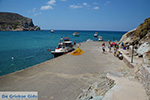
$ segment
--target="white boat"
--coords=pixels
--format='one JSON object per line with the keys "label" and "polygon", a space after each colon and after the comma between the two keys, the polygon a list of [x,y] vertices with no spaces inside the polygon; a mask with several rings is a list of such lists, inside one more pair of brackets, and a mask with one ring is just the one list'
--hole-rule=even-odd
{"label": "white boat", "polygon": [[81,35],[77,32],[74,32],[73,35],[74,36],[78,36]]}
{"label": "white boat", "polygon": [[55,30],[51,30],[51,33],[55,32],[53,31]]}
{"label": "white boat", "polygon": [[66,37],[64,38],[63,39],[63,45],[65,48],[66,52],[69,52],[73,50],[74,49],[73,46],[72,41],[69,41],[71,40],[67,37]]}
{"label": "white boat", "polygon": [[60,42],[55,50],[56,51],[51,51],[51,53],[55,56],[53,57],[57,57],[72,51],[74,50],[72,43],[72,41],[69,41],[71,40],[67,37],[62,39],[64,40],[62,41],[60,41]]}
{"label": "white boat", "polygon": [[94,37],[98,37],[98,33],[97,31],[94,35]]}
{"label": "white boat", "polygon": [[102,36],[98,36],[98,41],[103,41],[103,40]]}
{"label": "white boat", "polygon": [[56,51],[51,51],[51,53],[55,56],[53,57],[57,57],[64,54],[66,52],[64,48],[63,49],[63,44],[61,43],[59,43],[56,49],[54,50]]}

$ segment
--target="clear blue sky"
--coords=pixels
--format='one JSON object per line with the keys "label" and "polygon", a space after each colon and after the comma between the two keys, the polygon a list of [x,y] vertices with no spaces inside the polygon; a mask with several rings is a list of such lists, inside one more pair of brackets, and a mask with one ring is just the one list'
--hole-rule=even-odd
{"label": "clear blue sky", "polygon": [[120,31],[128,31],[137,27],[140,23],[144,22],[144,19],[150,17],[150,0],[0,0],[0,12],[9,12],[18,13],[22,15],[33,19],[34,24],[39,26],[43,29],[72,30],[99,30]]}

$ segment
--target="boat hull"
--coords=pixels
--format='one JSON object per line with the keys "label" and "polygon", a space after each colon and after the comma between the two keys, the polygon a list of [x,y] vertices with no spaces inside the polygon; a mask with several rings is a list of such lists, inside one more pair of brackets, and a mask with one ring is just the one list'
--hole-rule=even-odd
{"label": "boat hull", "polygon": [[98,41],[103,41],[103,39],[98,39]]}
{"label": "boat hull", "polygon": [[98,35],[94,35],[94,37],[98,37]]}
{"label": "boat hull", "polygon": [[56,57],[57,57],[62,55],[66,53],[62,52],[57,52],[53,51],[51,52],[55,58]]}

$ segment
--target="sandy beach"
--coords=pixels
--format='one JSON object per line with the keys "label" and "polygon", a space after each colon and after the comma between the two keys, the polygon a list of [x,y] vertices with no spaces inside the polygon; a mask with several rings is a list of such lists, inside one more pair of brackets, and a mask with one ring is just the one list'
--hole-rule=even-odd
{"label": "sandy beach", "polygon": [[0,91],[36,91],[38,92],[39,100],[76,100],[78,97],[83,91],[83,89],[85,89],[95,82],[102,79],[98,79],[100,75],[108,73],[112,73],[116,75],[118,75],[123,72],[121,71],[129,70],[129,69],[123,61],[118,59],[119,58],[114,57],[113,53],[108,52],[108,47],[106,42],[106,51],[103,55],[101,46],[102,42],[98,42],[88,41],[90,42],[81,43],[81,44],[80,48],[84,51],[85,51],[82,55],[78,56],[74,56],[69,53],[59,57],[53,59],[42,63],[23,70],[13,73],[0,77]]}

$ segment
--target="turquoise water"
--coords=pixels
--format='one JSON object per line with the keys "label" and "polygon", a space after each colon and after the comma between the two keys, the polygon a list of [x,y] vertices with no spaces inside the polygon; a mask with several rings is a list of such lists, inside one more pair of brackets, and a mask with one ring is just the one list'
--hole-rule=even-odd
{"label": "turquoise water", "polygon": [[[61,37],[68,37],[73,41],[75,40],[77,43],[85,41],[90,38],[92,40],[96,41],[96,37],[95,39],[94,34],[96,31],[78,31],[80,34],[80,36],[79,37],[75,37],[71,34],[77,31],[59,31],[58,30],[53,33],[52,33],[49,31],[32,31],[14,32],[0,32],[0,76],[13,72],[26,68],[31,66],[45,61],[53,58],[53,55],[46,49],[49,49],[54,50],[57,45],[58,44]],[[98,33],[102,36],[105,41],[112,40],[120,40],[121,36],[126,33],[124,32],[105,31],[98,31]]]}

